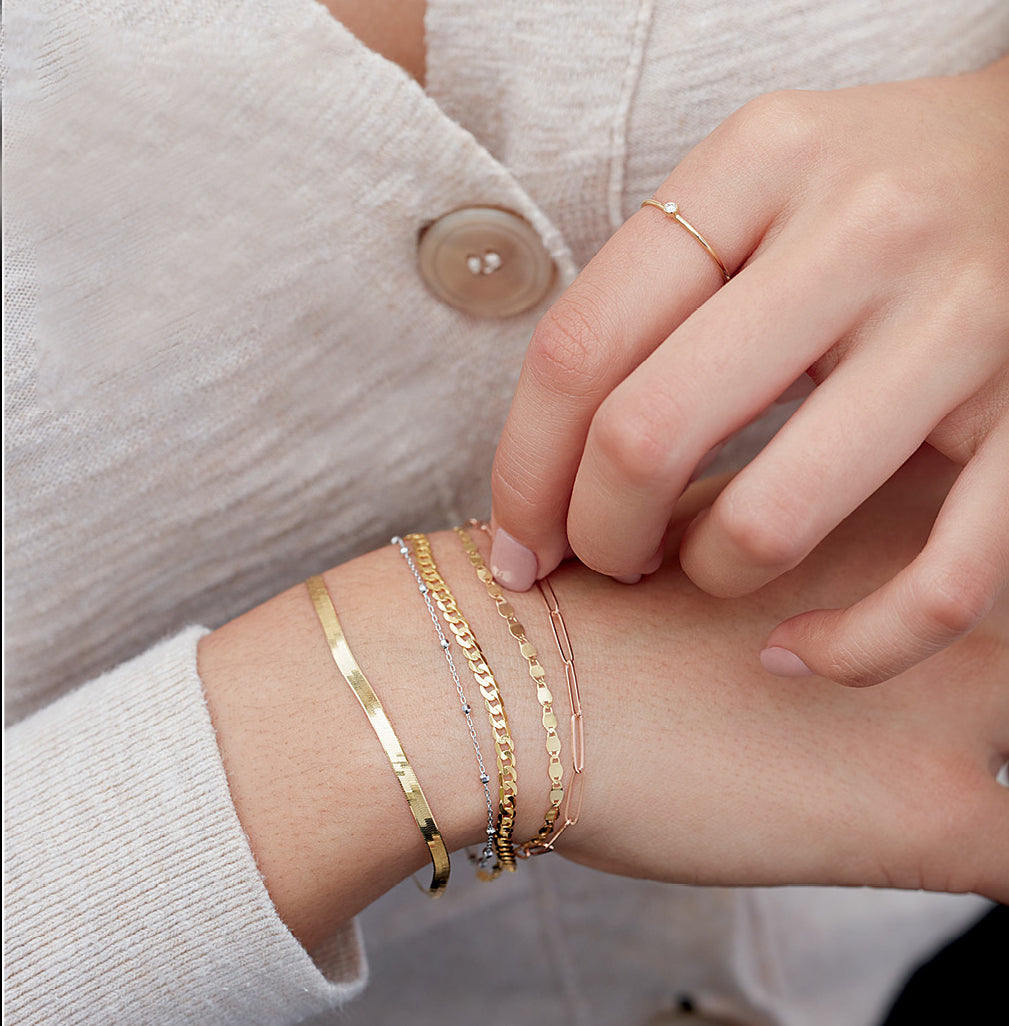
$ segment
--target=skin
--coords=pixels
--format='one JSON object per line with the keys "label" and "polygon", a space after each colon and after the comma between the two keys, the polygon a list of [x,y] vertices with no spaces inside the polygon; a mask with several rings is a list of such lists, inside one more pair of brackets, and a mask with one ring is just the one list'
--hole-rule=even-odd
{"label": "skin", "polygon": [[[953,475],[943,460],[927,451],[828,537],[799,567],[749,596],[719,601],[699,591],[671,559],[649,579],[631,590],[570,561],[552,577],[574,647],[585,720],[586,780],[582,817],[557,845],[562,855],[602,870],[660,880],[722,885],[827,883],[975,891],[1003,901],[1009,898],[1009,794],[993,777],[1009,753],[1009,606],[1003,601],[969,636],[879,689],[857,690],[772,677],[749,657],[749,649],[777,619],[809,604],[846,604],[887,577],[922,544]],[[356,700],[334,666],[304,586],[297,586],[205,637],[198,662],[238,814],[279,913],[308,949],[412,871],[430,872],[426,850],[384,754]],[[428,614],[401,556],[389,545],[325,574],[350,645],[390,716],[451,850],[480,842],[487,820],[473,752]],[[543,819],[547,782],[543,729],[523,661],[453,533],[432,535],[435,558],[497,674],[515,741],[520,780],[517,838],[531,837]],[[540,654],[553,689],[566,767],[569,750],[563,671],[539,594],[515,595],[515,610]],[[716,498],[718,483],[701,482],[676,510],[670,545],[696,512]],[[494,751],[485,717],[476,722],[484,753]],[[470,700],[479,709],[479,696],[458,659]]]}
{"label": "skin", "polygon": [[426,52],[425,48],[424,19],[426,4],[423,0],[322,0],[325,7],[364,44],[387,59],[398,64],[423,86],[425,81]]}
{"label": "skin", "polygon": [[493,470],[494,523],[531,553],[518,574],[503,542],[494,551],[502,582],[519,590],[558,565],[569,547],[587,566],[616,577],[654,571],[676,500],[706,453],[756,416],[807,372],[817,387],[793,417],[685,536],[679,554],[686,574],[715,597],[748,594],[798,565],[831,530],[893,474],[925,440],[963,468],[922,553],[881,581],[876,592],[835,609],[811,609],[783,621],[761,642],[792,657],[767,664],[783,673],[816,673],[847,685],[876,684],[919,662],[972,629],[989,611],[1009,579],[1009,58],[977,73],[824,92],[783,92],[761,97],[734,114],[694,149],[658,188],[710,241],[734,276],[723,288],[715,263],[685,230],[651,207],[633,214],[544,317],[531,343]]}

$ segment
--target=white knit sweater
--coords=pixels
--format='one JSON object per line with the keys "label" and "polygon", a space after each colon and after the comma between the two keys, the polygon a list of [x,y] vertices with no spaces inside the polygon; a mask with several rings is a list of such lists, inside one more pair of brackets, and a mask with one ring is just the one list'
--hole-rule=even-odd
{"label": "white knit sweater", "polygon": [[[489,465],[528,337],[543,306],[504,321],[466,316],[434,299],[416,273],[417,232],[448,211],[473,204],[507,208],[528,220],[557,265],[559,289],[697,140],[746,99],[779,86],[819,88],[977,67],[1009,50],[1009,5],[1000,0],[799,3],[683,0],[522,0],[506,5],[430,0],[427,91],[357,42],[313,0],[10,0],[4,6],[4,176],[7,724],[5,863],[7,1010],[9,1023],[287,1024],[340,1006],[363,986],[365,964],[353,926],[311,960],[275,916],[232,805],[194,663],[203,632],[319,569],[384,542],[394,530],[439,528],[486,509]],[[599,1024],[639,1022],[682,991],[711,993],[737,1011],[791,1024],[869,1023],[914,955],[978,910],[971,900],[879,893],[701,891],[605,878],[556,861],[485,892],[462,885],[437,908],[395,893],[367,915],[375,979],[341,1022],[509,1022],[530,1010],[550,1021]]]}

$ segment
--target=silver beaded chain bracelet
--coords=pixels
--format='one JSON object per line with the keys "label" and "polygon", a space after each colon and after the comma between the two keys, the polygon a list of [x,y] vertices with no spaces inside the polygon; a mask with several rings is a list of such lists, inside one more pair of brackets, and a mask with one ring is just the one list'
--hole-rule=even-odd
{"label": "silver beaded chain bracelet", "polygon": [[431,600],[428,587],[422,578],[414,560],[409,546],[404,539],[397,535],[391,539],[391,544],[398,548],[399,553],[403,556],[417,583],[419,591],[425,602],[459,697],[480,771],[479,777],[484,793],[488,812],[487,841],[478,856],[471,856],[482,871],[493,874],[496,869],[496,856],[493,842],[496,835],[494,807],[490,786],[490,777],[487,771],[472,716],[472,708],[467,700],[451,651],[451,643],[443,632],[438,615]]}

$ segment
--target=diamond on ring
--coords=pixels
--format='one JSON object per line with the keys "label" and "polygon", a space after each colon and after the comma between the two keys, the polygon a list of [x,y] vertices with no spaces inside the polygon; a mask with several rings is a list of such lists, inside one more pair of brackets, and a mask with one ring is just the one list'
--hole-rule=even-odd
{"label": "diamond on ring", "polygon": [[670,218],[674,220],[696,240],[705,250],[716,264],[723,277],[724,282],[728,282],[731,276],[721,259],[706,238],[680,213],[680,209],[677,203],[673,201],[664,202],[654,198],[649,198],[641,202],[641,207],[651,206],[660,210]]}

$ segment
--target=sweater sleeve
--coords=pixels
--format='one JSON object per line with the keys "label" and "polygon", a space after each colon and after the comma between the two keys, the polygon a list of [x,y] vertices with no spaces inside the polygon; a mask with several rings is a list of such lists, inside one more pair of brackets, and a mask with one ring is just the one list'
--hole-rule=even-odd
{"label": "sweater sleeve", "polygon": [[6,732],[6,810],[4,838],[6,1021],[15,1024],[45,1022],[119,1024],[284,1024],[340,1006],[362,989],[367,972],[356,924],[348,924],[313,961],[274,910],[233,805],[196,666],[196,648],[204,629],[192,627],[69,694]]}

